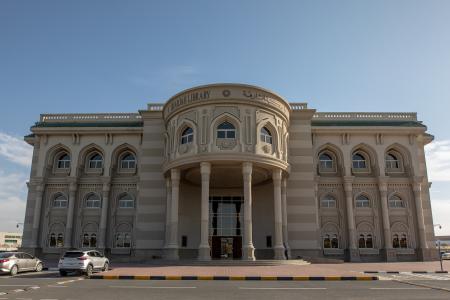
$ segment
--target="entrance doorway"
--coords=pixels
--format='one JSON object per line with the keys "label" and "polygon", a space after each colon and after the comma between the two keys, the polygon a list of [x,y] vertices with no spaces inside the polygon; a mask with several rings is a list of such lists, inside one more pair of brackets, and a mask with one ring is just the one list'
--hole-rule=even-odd
{"label": "entrance doorway", "polygon": [[226,260],[239,259],[242,257],[242,237],[238,236],[231,237],[217,236],[212,236],[212,259],[222,259]]}
{"label": "entrance doorway", "polygon": [[210,216],[209,230],[211,245],[211,253],[213,259],[240,259],[242,256],[242,228],[241,224],[243,224],[243,198],[240,196],[211,196],[209,202],[210,206],[209,208]]}

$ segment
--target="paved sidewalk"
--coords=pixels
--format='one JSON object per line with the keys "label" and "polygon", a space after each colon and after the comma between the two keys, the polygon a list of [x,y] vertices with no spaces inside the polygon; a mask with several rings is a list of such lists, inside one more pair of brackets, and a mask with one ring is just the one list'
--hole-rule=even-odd
{"label": "paved sidewalk", "polygon": [[[440,270],[440,266],[438,261],[434,262],[408,262],[386,263],[359,263],[325,264],[293,265],[259,266],[185,266],[181,265],[173,266],[152,265],[138,264],[112,264],[112,270],[100,273],[100,275],[123,276],[359,276],[364,275],[364,271],[373,271],[408,272],[419,271],[434,272]],[[444,270],[450,270],[450,261],[444,261]]]}

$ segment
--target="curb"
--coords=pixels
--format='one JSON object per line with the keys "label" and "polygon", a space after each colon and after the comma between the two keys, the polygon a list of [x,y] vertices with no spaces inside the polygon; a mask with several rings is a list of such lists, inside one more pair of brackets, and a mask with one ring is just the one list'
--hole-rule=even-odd
{"label": "curb", "polygon": [[448,274],[448,271],[412,271],[408,272],[392,271],[364,271],[365,274],[397,274],[404,273],[423,274]]}
{"label": "curb", "polygon": [[210,280],[233,281],[239,280],[240,281],[371,281],[378,280],[378,276],[166,276],[126,275],[93,275],[88,278],[91,279],[128,280]]}

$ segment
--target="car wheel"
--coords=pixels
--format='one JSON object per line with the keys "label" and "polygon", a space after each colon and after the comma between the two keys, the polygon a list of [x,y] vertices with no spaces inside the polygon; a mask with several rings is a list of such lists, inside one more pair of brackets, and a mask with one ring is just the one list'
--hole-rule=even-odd
{"label": "car wheel", "polygon": [[41,272],[43,269],[43,267],[42,263],[38,263],[35,270],[37,272]]}
{"label": "car wheel", "polygon": [[17,275],[18,271],[18,267],[17,265],[13,265],[10,271],[10,275],[13,276]]}
{"label": "car wheel", "polygon": [[86,276],[90,277],[93,273],[93,269],[92,265],[88,265],[85,272],[86,274]]}
{"label": "car wheel", "polygon": [[65,271],[60,270],[60,272],[59,270],[60,276],[64,277],[67,276],[67,272]]}
{"label": "car wheel", "polygon": [[108,271],[109,270],[109,266],[108,262],[105,262],[104,266],[102,270],[103,271]]}

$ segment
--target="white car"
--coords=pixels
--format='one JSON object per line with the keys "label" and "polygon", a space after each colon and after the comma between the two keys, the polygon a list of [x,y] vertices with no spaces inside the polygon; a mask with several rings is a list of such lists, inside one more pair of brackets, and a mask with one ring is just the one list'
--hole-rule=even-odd
{"label": "white car", "polygon": [[107,271],[109,268],[109,260],[104,255],[97,251],[93,250],[86,251],[80,250],[70,250],[65,253],[64,256],[60,258],[58,265],[59,272],[61,276],[65,276],[69,273],[76,272],[85,274],[90,277],[94,271]]}
{"label": "white car", "polygon": [[445,252],[447,253],[442,253],[442,259],[445,260],[450,260],[450,252]]}

